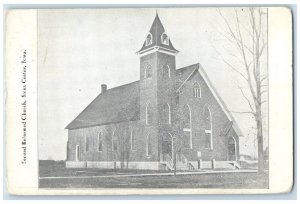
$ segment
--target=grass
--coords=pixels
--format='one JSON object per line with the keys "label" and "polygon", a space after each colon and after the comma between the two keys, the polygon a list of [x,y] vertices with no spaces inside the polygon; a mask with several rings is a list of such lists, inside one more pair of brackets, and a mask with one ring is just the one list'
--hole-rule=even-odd
{"label": "grass", "polygon": [[[40,178],[39,183],[39,188],[245,188],[268,188],[268,177],[267,173],[262,174],[254,173],[226,173],[208,174],[186,175],[169,176],[163,175],[136,177],[98,178],[86,178],[86,177],[91,176],[113,175],[130,174],[155,173],[159,171],[143,170],[113,169],[66,169],[63,164],[65,163],[51,162],[40,163],[40,177],[63,177],[78,176],[78,178]],[[86,176],[84,178],[80,178],[80,176]]]}

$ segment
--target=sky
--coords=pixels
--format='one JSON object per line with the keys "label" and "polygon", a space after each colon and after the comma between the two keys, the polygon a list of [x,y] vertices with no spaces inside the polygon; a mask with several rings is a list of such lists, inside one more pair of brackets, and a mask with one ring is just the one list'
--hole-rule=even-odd
{"label": "sky", "polygon": [[[101,91],[101,84],[106,84],[110,88],[139,80],[139,57],[134,53],[141,48],[143,43],[155,17],[156,9],[71,9],[67,10],[61,9],[39,10],[38,15],[38,116],[39,159],[65,160],[66,156],[66,145],[68,132],[65,128]],[[178,68],[197,63],[201,64],[227,106],[229,110],[240,111],[245,111],[248,107],[237,86],[243,86],[242,80],[221,60],[220,53],[225,56],[234,53],[232,47],[228,46],[220,34],[225,31],[224,22],[217,12],[216,8],[202,8],[196,9],[190,8],[178,9],[159,8],[157,11],[166,31],[175,48],[180,51],[176,58],[176,67]],[[233,114],[244,136],[240,138],[240,153],[251,155],[255,154],[255,142],[252,131],[253,121],[249,115],[243,114]],[[229,23],[234,23],[231,9],[222,9],[223,13],[228,17]],[[266,53],[261,67],[266,71]],[[242,17],[241,21],[247,21],[246,17]],[[230,61],[238,66],[238,61]],[[265,106],[264,114],[267,114]],[[265,127],[264,132],[268,132]],[[267,145],[267,136],[265,140]]]}

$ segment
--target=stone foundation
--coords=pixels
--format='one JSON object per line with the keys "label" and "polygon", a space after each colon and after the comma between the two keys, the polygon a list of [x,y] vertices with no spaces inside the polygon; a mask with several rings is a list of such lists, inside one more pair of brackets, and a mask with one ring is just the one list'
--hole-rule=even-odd
{"label": "stone foundation", "polygon": [[[110,161],[85,161],[66,161],[66,168],[93,168],[112,169],[117,168],[117,169],[121,168],[121,162],[119,161],[114,162]],[[128,169],[135,169],[154,170],[159,170],[160,167],[160,163],[158,162],[129,162],[128,165]],[[126,162],[124,165],[126,166]]]}

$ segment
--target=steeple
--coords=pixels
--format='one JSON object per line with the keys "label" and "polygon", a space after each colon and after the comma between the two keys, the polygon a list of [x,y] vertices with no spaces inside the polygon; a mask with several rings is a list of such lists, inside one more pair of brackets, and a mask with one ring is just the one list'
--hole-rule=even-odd
{"label": "steeple", "polygon": [[147,52],[148,50],[152,50],[152,48],[161,48],[165,50],[167,50],[174,53],[175,54],[177,54],[179,51],[174,48],[170,40],[168,35],[165,32],[164,26],[162,24],[157,12],[156,11],[156,15],[148,34],[141,49],[137,52],[137,54],[141,54]]}

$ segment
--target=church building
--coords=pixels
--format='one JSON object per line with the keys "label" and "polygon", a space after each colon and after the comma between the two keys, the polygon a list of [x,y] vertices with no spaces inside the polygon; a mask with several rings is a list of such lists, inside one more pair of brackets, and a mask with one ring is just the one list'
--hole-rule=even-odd
{"label": "church building", "polygon": [[110,89],[103,83],[101,93],[66,127],[68,131],[67,154],[66,168],[119,168],[165,170],[174,170],[175,166],[179,170],[191,170],[211,168],[238,168],[239,152],[239,139],[241,133],[234,119],[209,79],[200,63],[194,64],[180,68],[176,68],[176,56],[179,51],[175,49],[157,14],[141,49],[137,52],[140,62],[140,80]]}

